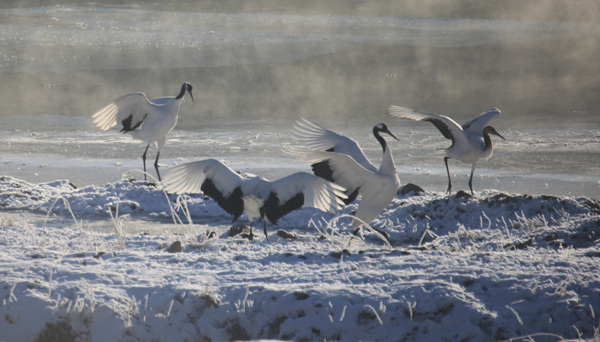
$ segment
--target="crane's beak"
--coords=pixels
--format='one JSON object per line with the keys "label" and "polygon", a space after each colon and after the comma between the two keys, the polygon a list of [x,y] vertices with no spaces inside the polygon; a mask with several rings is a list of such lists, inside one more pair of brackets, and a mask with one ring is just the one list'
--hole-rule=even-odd
{"label": "crane's beak", "polygon": [[495,135],[501,138],[506,141],[506,140],[500,133],[496,131],[496,129],[490,126],[488,126],[492,129],[490,129],[490,133]]}
{"label": "crane's beak", "polygon": [[191,89],[188,88],[188,92],[193,102],[195,102],[193,96]]}
{"label": "crane's beak", "polygon": [[386,133],[398,141],[400,140],[388,129],[386,129],[385,132]]}

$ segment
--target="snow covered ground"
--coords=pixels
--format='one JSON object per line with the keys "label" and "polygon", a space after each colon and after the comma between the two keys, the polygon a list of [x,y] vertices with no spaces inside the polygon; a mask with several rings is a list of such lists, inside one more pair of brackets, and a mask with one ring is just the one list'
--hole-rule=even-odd
{"label": "snow covered ground", "polygon": [[[311,210],[299,210],[280,220],[279,227],[269,226],[269,241],[259,234],[255,240],[227,236],[232,219],[212,201],[201,196],[180,198],[168,196],[158,188],[129,180],[77,188],[65,180],[36,184],[7,176],[0,178],[0,326],[0,341],[168,341],[201,341],[267,339],[294,340],[384,340],[388,341],[457,340],[517,340],[530,335],[536,342],[569,339],[600,340],[600,201],[581,198],[512,194],[492,190],[475,193],[475,198],[428,192],[418,195],[398,195],[373,225],[390,233],[391,247],[366,230],[362,239],[352,239],[349,216],[356,203],[333,215]],[[244,216],[234,224],[246,223]],[[176,240],[183,245],[177,253]],[[277,233],[278,228],[290,234]]]}

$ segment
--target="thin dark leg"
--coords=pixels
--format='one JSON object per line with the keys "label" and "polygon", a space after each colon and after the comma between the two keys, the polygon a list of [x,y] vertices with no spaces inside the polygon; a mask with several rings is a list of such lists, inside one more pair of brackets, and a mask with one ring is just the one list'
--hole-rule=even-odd
{"label": "thin dark leg", "polygon": [[448,164],[448,157],[445,157],[444,160],[447,171],[448,179],[448,184],[447,193],[450,194],[451,192],[452,186],[450,174]]}
{"label": "thin dark leg", "polygon": [[159,182],[161,181],[161,175],[160,177],[158,162],[160,154],[160,150],[159,152],[158,150],[156,158],[154,165],[155,169],[157,173]]}
{"label": "thin dark leg", "polygon": [[267,241],[268,241],[267,226],[267,221],[266,217],[263,218],[264,222],[264,233]]}
{"label": "thin dark leg", "polygon": [[143,164],[144,176],[144,180],[148,180],[146,178],[146,158],[147,152],[149,148],[149,144],[148,144],[142,157],[143,157]]}
{"label": "thin dark leg", "polygon": [[471,194],[473,197],[473,193],[472,182],[473,176],[476,165],[474,163],[472,166],[471,173],[469,181],[469,183],[468,183],[470,188]]}
{"label": "thin dark leg", "polygon": [[[348,245],[349,247],[352,242],[353,238],[356,237],[362,239],[362,237],[360,233],[362,228],[362,224],[353,230],[353,237],[349,240]],[[354,219],[353,221],[353,226],[354,224]]]}
{"label": "thin dark leg", "polygon": [[385,233],[384,231],[374,227],[371,227],[372,229],[382,235],[391,246],[391,243],[389,235],[386,231]]}
{"label": "thin dark leg", "polygon": [[[380,234],[385,238],[387,242],[391,245],[391,242],[389,238],[389,234],[388,233],[383,231],[380,229],[373,227],[370,228],[372,229]],[[359,237],[360,237],[360,233],[362,228],[362,224],[361,226],[357,228],[353,231],[353,235]]]}

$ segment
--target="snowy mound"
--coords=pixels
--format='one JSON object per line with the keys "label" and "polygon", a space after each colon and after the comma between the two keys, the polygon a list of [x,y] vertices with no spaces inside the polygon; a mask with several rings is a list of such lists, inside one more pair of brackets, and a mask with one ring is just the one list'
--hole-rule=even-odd
{"label": "snowy mound", "polygon": [[[502,340],[533,335],[536,340],[598,338],[600,326],[600,245],[600,202],[586,198],[516,195],[487,190],[472,197],[426,193],[416,196],[397,196],[372,225],[390,234],[391,247],[366,229],[362,239],[352,238],[349,214],[357,208],[355,203],[334,216],[313,210],[297,210],[281,220],[278,227],[269,226],[270,241],[261,236],[252,241],[226,235],[232,219],[212,201],[201,196],[179,197],[166,194],[158,188],[124,180],[117,183],[78,189],[66,180],[34,185],[11,177],[0,177],[0,276],[0,340],[123,341],[154,340],[186,341],[252,339],[315,340]],[[168,247],[182,243],[181,252]],[[275,229],[283,229],[290,234],[275,234]],[[180,232],[174,234],[172,226],[181,226]],[[130,231],[128,224],[143,228]],[[96,229],[101,223],[112,229]]]}

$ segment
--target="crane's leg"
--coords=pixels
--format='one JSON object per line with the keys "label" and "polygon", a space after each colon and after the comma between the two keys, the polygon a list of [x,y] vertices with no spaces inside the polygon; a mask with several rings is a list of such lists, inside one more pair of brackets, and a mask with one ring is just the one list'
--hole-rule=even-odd
{"label": "crane's leg", "polygon": [[264,233],[267,241],[268,241],[267,226],[267,218],[265,217],[263,217],[264,223]]}
{"label": "crane's leg", "polygon": [[373,227],[371,227],[371,228],[385,238],[386,241],[391,245],[390,237],[388,233],[380,229]]}
{"label": "crane's leg", "polygon": [[260,220],[261,218],[264,222],[264,233],[267,241],[268,241],[267,226],[267,222],[266,209],[264,205],[259,210],[260,216]]}
{"label": "crane's leg", "polygon": [[448,164],[448,157],[445,157],[444,160],[447,171],[448,178],[448,182],[447,193],[450,194],[451,192],[452,186],[450,174]]}
{"label": "crane's leg", "polygon": [[250,224],[250,231],[249,240],[253,240],[254,235],[253,234],[253,224],[252,219],[249,220]]}
{"label": "crane's leg", "polygon": [[158,162],[160,154],[160,149],[157,153],[157,154],[154,165],[155,169],[157,173],[159,182],[161,182],[161,175],[160,177]]}
{"label": "crane's leg", "polygon": [[473,192],[472,183],[474,171],[476,167],[476,163],[472,164],[471,173],[469,181],[469,183],[468,183],[470,188],[471,194],[473,197]]}
{"label": "crane's leg", "polygon": [[353,235],[359,237],[361,237],[362,229],[362,224],[360,221],[356,220],[353,219],[352,225],[353,227]]}
{"label": "crane's leg", "polygon": [[142,157],[143,159],[143,164],[144,176],[144,180],[146,180],[146,158],[147,152],[149,148],[149,144],[148,144]]}
{"label": "crane's leg", "polygon": [[[388,233],[380,229],[374,227],[370,227],[373,231],[377,232],[382,237],[391,245],[391,242]],[[364,224],[360,223],[354,227],[354,223],[353,225],[354,229],[353,234],[354,236],[361,237],[361,236],[363,225]]]}

